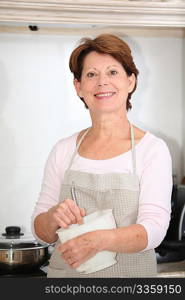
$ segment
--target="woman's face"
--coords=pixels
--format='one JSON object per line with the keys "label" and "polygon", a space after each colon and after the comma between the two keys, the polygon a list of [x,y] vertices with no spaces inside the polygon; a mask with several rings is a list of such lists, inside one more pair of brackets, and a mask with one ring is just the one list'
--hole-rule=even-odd
{"label": "woman's face", "polygon": [[83,98],[89,109],[94,112],[112,112],[121,109],[126,108],[126,103],[128,95],[134,89],[135,83],[135,78],[134,74],[128,77],[122,65],[115,59],[111,55],[103,54],[92,51],[85,58],[82,72],[81,81],[76,80],[75,78],[74,83],[78,96]]}

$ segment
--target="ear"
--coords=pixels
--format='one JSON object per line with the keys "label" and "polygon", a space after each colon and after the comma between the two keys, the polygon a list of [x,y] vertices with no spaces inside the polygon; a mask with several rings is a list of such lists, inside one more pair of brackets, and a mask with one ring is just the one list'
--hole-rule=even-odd
{"label": "ear", "polygon": [[79,97],[82,97],[81,90],[81,85],[80,81],[79,81],[75,78],[73,81],[74,86],[77,94]]}
{"label": "ear", "polygon": [[135,74],[133,73],[128,77],[129,87],[129,92],[130,94],[133,90],[135,86],[136,80]]}

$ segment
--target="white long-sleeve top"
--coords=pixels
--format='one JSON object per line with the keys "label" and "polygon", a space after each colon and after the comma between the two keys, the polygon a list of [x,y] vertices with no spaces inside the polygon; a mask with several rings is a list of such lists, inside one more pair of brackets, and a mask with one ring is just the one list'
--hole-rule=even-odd
{"label": "white long-sleeve top", "polygon": [[[170,219],[171,209],[172,177],[172,163],[170,154],[166,143],[160,138],[147,131],[144,136],[135,147],[136,151],[136,170],[140,183],[139,206],[138,215],[136,223],[143,225],[146,230],[148,237],[148,242],[147,246],[144,250],[154,249],[159,245],[164,238],[168,228]],[[58,203],[59,199],[60,188],[63,180],[65,171],[75,150],[77,138],[79,132],[77,132],[66,138],[59,140],[54,146],[49,155],[45,166],[42,184],[40,194],[32,216],[32,231],[35,237],[41,241],[35,234],[33,223],[36,216],[46,211]],[[103,174],[112,172],[127,173],[132,173],[133,171],[131,150],[110,159],[100,160],[88,159],[81,156],[77,153],[72,164],[71,169],[98,174]]]}

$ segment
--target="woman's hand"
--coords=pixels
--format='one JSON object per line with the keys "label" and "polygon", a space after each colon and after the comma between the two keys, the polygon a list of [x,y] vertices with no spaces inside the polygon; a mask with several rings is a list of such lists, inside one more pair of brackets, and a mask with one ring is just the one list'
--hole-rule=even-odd
{"label": "woman's hand", "polygon": [[63,259],[68,263],[70,267],[75,268],[79,267],[80,265],[99,252],[103,250],[103,246],[106,238],[105,239],[106,234],[106,230],[99,230],[95,231],[89,232],[76,237],[62,244],[57,248],[60,252]]}
{"label": "woman's hand", "polygon": [[48,223],[52,226],[57,228],[55,229],[59,228],[57,227],[68,228],[69,225],[77,223],[80,224],[84,223],[82,218],[85,216],[85,212],[84,208],[81,208],[75,204],[75,202],[71,199],[66,199],[61,203],[55,206],[48,210]]}

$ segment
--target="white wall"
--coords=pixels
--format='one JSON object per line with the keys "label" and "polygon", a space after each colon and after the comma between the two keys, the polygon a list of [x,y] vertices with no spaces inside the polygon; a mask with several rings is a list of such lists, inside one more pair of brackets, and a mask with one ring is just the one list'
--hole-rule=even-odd
{"label": "white wall", "polygon": [[138,125],[149,130],[166,141],[169,147],[172,156],[173,166],[173,171],[177,176],[177,181],[180,183],[182,176],[184,172],[183,167],[183,123],[183,74],[183,39],[179,38],[149,38],[135,37],[133,42],[134,46],[134,53],[136,57],[140,71],[138,91],[134,94],[133,105],[133,109],[130,115]]}
{"label": "white wall", "polygon": [[[0,233],[4,231],[5,226],[12,225],[20,225],[23,231],[30,232],[30,218],[40,190],[43,170],[46,159],[49,152],[58,139],[65,137],[80,129],[90,125],[90,118],[82,103],[75,94],[72,84],[72,76],[68,68],[68,59],[80,36],[69,36],[12,34],[1,33],[0,38],[0,162]],[[162,38],[126,37],[125,39],[132,48],[135,61],[140,71],[138,89],[133,98],[133,110],[129,114],[130,120],[143,129],[147,129],[165,140],[168,144],[172,155],[174,171],[178,173],[179,182],[182,176],[181,163],[181,157],[183,149],[183,98],[182,89],[183,85],[182,78],[183,40],[179,38]]]}

